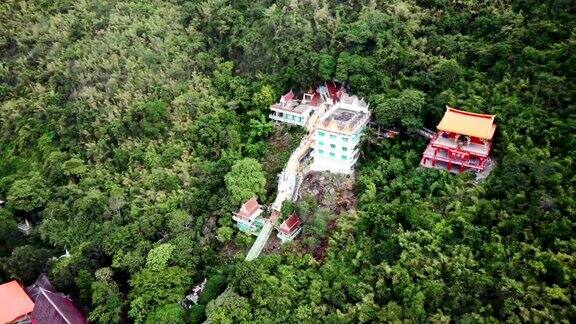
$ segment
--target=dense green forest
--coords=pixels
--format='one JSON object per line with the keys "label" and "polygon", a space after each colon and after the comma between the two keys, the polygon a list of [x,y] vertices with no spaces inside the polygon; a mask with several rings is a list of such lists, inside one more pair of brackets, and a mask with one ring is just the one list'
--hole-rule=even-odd
{"label": "dense green forest", "polygon": [[[207,318],[213,323],[402,322],[575,322],[576,314],[576,4],[569,0],[333,0],[206,0],[108,0],[4,0],[0,5],[0,196],[7,204],[0,211],[0,283],[15,277],[28,285],[44,270],[59,290],[71,295],[93,323],[138,322],[157,323],[200,322]],[[256,193],[264,203],[275,198],[275,178],[302,134],[300,130],[274,127],[268,120],[268,108],[286,89],[303,89],[335,78],[372,104],[376,123],[403,131],[395,140],[377,141],[370,132],[365,137],[354,190],[358,202],[356,208],[334,215],[306,200],[293,207],[317,218],[305,225],[303,238],[247,263],[243,257],[252,239],[234,230],[230,216],[243,200]],[[499,166],[479,185],[470,174],[455,175],[418,167],[425,140],[411,134],[422,125],[434,129],[446,106],[498,115],[494,154]],[[206,277],[209,284],[198,305],[187,311],[178,306],[187,293]],[[16,228],[26,218],[34,227],[27,237]],[[318,244],[325,247],[324,253],[316,254]]]}

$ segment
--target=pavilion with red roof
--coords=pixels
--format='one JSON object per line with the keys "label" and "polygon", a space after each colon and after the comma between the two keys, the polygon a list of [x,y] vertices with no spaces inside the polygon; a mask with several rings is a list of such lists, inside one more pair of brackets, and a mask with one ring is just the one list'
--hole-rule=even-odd
{"label": "pavilion with red roof", "polygon": [[302,227],[301,226],[301,221],[300,217],[295,214],[291,214],[277,229],[278,231],[277,237],[281,239],[282,243],[288,242],[293,240],[301,231]]}
{"label": "pavilion with red roof", "polygon": [[39,288],[39,293],[35,300],[36,304],[32,313],[32,324],[40,324],[44,323],[59,324],[83,324],[87,323],[86,318],[78,310],[72,301],[63,294],[47,290],[43,288]]}
{"label": "pavilion with red roof", "polygon": [[36,282],[25,289],[22,288],[17,281],[13,281],[0,285],[0,323],[23,323],[42,324],[46,323],[53,324],[85,324],[87,321],[83,314],[78,310],[72,300],[63,294],[56,291],[46,275],[41,273]]}
{"label": "pavilion with red roof", "polygon": [[256,196],[254,196],[243,204],[238,212],[234,213],[232,219],[237,222],[237,226],[240,230],[250,234],[254,234],[258,233],[260,229],[264,224],[264,219],[260,217],[263,211],[262,206],[258,202]]}

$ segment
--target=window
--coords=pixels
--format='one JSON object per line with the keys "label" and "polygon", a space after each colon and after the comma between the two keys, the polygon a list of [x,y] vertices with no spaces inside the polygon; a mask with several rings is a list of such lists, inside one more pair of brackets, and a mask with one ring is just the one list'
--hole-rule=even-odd
{"label": "window", "polygon": [[320,149],[319,151],[318,149],[318,153],[321,155],[324,154],[324,151]]}
{"label": "window", "polygon": [[342,151],[347,152],[348,150],[348,148],[346,147],[342,147]]}
{"label": "window", "polygon": [[345,155],[342,155],[341,158],[342,160],[346,160],[349,158]]}
{"label": "window", "polygon": [[336,145],[334,144],[330,144],[330,148],[333,149],[337,148],[336,147]]}
{"label": "window", "polygon": [[323,137],[324,135],[325,137],[325,133],[323,132],[318,132],[318,135]]}
{"label": "window", "polygon": [[344,142],[348,142],[349,140],[349,138],[348,137],[344,137],[343,135],[342,140]]}
{"label": "window", "polygon": [[336,139],[336,135],[332,135],[331,133],[330,138],[331,140],[335,140]]}
{"label": "window", "polygon": [[331,152],[330,151],[329,155],[332,159],[333,158],[335,157],[335,153]]}
{"label": "window", "polygon": [[319,141],[319,145],[322,146],[324,146],[325,143],[321,141]]}

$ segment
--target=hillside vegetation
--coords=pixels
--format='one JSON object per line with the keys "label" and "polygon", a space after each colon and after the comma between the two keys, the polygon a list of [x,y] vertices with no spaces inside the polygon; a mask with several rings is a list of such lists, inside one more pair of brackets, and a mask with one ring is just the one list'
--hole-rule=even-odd
{"label": "hillside vegetation", "polygon": [[[0,282],[16,278],[29,285],[44,270],[60,291],[71,295],[94,323],[199,322],[207,318],[213,323],[498,322],[576,322],[576,32],[576,6],[570,0],[388,0],[279,0],[138,1],[134,0],[4,0],[0,5],[0,198],[7,203],[0,211]],[[230,214],[242,200],[256,193],[264,203],[274,199],[273,182],[298,137],[298,131],[285,129],[285,140],[268,120],[268,107],[289,89],[302,90],[335,78],[371,103],[377,124],[402,130],[400,137],[379,143],[368,133],[356,176],[356,209],[331,216],[328,209],[311,206],[309,219],[336,220],[334,229],[321,224],[306,232],[307,242],[288,245],[282,250],[245,263],[242,248],[235,258],[223,250],[233,242],[238,247],[248,246],[250,240],[233,229]],[[417,167],[426,141],[408,135],[420,126],[435,127],[447,106],[497,115],[498,128],[493,153],[499,165],[486,181],[476,185],[469,174],[456,175]],[[192,287],[206,277],[211,279],[201,305],[186,311],[177,306]],[[24,237],[15,226],[26,218],[34,226],[30,235]],[[323,258],[317,258],[311,245],[323,241]],[[231,288],[214,300],[227,283]],[[72,256],[58,259],[67,249]]]}

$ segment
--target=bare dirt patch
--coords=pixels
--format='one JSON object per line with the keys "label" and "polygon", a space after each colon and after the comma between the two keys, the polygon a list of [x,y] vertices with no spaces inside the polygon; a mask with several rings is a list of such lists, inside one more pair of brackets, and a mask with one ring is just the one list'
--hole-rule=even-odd
{"label": "bare dirt patch", "polygon": [[306,176],[299,190],[299,197],[303,198],[310,197],[314,198],[319,207],[327,208],[336,214],[340,214],[341,211],[347,211],[356,208],[357,202],[353,189],[354,185],[354,177],[326,172],[309,172]]}

